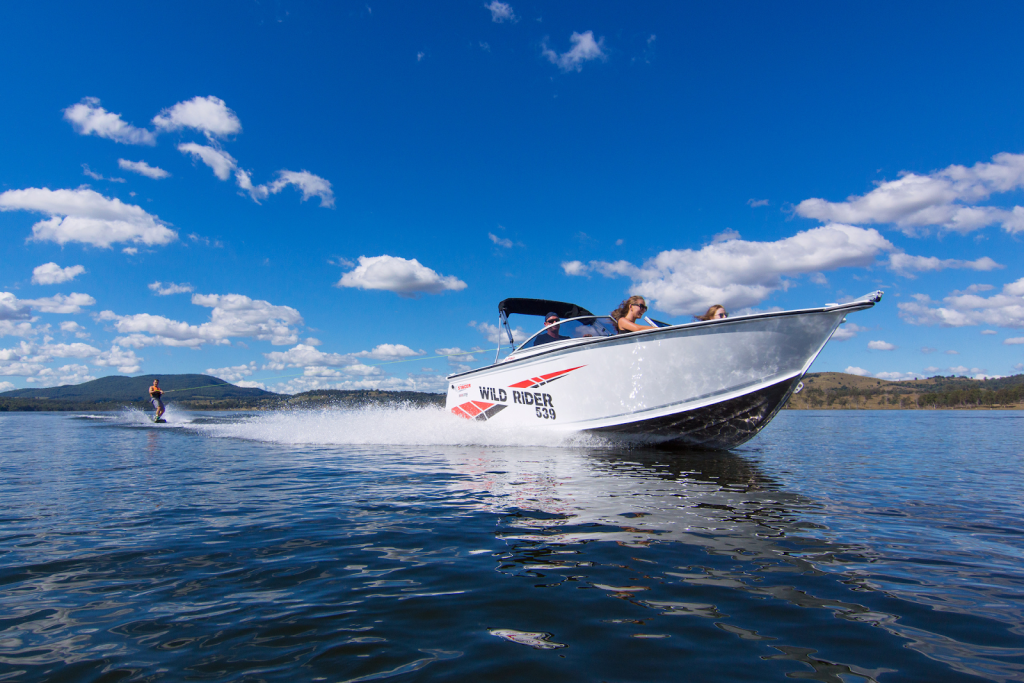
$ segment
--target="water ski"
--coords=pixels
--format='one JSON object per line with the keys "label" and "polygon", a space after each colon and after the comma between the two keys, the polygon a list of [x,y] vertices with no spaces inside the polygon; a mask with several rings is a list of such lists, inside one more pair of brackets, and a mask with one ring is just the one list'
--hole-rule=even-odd
{"label": "water ski", "polygon": [[157,418],[152,421],[155,423],[166,423],[166,420],[161,418]]}

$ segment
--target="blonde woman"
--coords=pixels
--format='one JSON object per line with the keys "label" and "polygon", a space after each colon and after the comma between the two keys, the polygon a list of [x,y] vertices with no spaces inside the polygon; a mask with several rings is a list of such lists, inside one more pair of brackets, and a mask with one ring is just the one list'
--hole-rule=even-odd
{"label": "blonde woman", "polygon": [[695,320],[700,320],[704,321],[709,320],[724,319],[729,316],[723,306],[717,304],[711,306],[703,316],[695,316]]}
{"label": "blonde woman", "polygon": [[639,324],[635,321],[647,311],[647,306],[643,297],[634,295],[622,302],[619,307],[610,314],[612,318],[616,321],[617,331],[620,333],[637,331],[656,328],[653,326]]}

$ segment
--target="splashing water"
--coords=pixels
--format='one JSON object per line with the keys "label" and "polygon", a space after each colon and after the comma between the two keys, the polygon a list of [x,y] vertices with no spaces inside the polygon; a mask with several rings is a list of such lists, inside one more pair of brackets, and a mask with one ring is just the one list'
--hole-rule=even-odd
{"label": "splashing water", "polygon": [[610,445],[609,441],[593,434],[556,432],[545,428],[527,429],[520,427],[509,428],[458,418],[441,409],[405,406],[376,407],[352,409],[326,408],[322,409],[266,412],[225,423],[207,424],[193,424],[189,427],[213,437],[226,437],[285,444],[351,445],[512,446],[594,447]]}

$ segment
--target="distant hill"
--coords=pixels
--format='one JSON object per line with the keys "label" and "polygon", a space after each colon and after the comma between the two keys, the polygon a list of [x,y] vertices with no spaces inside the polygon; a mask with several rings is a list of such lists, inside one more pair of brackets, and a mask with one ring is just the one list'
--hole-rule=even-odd
{"label": "distant hill", "polygon": [[177,401],[201,399],[246,399],[273,398],[281,395],[259,389],[238,387],[215,377],[198,374],[178,374],[174,375],[149,375],[136,377],[110,376],[79,384],[35,389],[19,389],[0,393],[0,399],[43,399],[80,402],[129,402],[149,400],[148,390],[154,379],[159,379],[161,388],[165,392],[164,399]]}
{"label": "distant hill", "polygon": [[233,410],[295,409],[328,407],[351,408],[371,404],[385,405],[404,404],[444,406],[445,395],[405,391],[353,390],[318,390],[290,396],[252,388],[242,388],[207,375],[183,374],[178,375],[151,375],[136,377],[111,376],[76,385],[34,389],[19,389],[0,393],[0,412],[17,411],[92,411],[117,410],[126,405],[150,410],[148,390],[154,379],[159,379],[164,401],[192,410]]}
{"label": "distant hill", "polygon": [[937,376],[919,380],[889,381],[837,372],[808,373],[803,380],[804,389],[791,397],[786,407],[792,409],[868,409],[1011,408],[1018,409],[1024,406],[1024,374],[995,379],[977,380],[955,376]]}

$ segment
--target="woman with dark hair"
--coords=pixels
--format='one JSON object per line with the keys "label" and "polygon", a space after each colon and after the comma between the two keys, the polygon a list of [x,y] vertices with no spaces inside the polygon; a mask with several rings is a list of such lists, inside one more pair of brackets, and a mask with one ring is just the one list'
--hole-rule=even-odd
{"label": "woman with dark hair", "polygon": [[708,320],[723,319],[729,317],[723,306],[716,304],[710,307],[704,315],[700,316],[695,316],[695,320],[707,321]]}
{"label": "woman with dark hair", "polygon": [[609,315],[616,321],[617,331],[618,333],[637,331],[648,329],[655,329],[655,326],[637,324],[635,321],[647,311],[647,306],[643,297],[635,295],[623,301],[618,308]]}

